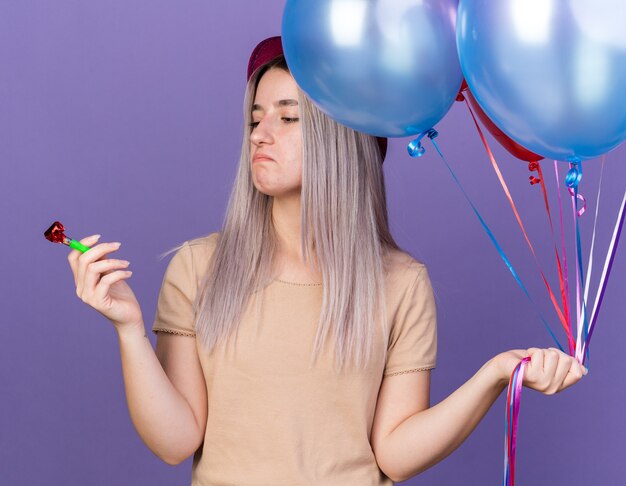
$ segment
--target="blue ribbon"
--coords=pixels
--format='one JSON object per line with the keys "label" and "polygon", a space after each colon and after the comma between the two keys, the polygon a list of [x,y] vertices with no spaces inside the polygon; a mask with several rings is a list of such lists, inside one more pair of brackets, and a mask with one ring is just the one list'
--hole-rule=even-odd
{"label": "blue ribbon", "polygon": [[456,175],[446,160],[434,139],[438,136],[438,132],[432,128],[421,134],[407,146],[408,153],[413,157],[420,157],[425,153],[425,149],[421,144],[421,140],[426,136],[430,139],[449,171],[457,185],[460,189],[477,217],[480,223],[516,281],[521,288],[528,299],[531,303],[533,308],[555,342],[560,350],[564,351],[555,335],[545,319],[540,312],[507,256],[500,245],[492,232],[487,225],[464,189]]}
{"label": "blue ribbon", "polygon": [[425,153],[425,149],[421,143],[422,139],[426,136],[432,140],[438,136],[438,132],[432,128],[421,133],[416,139],[409,143],[407,148],[408,152],[411,157],[421,157]]}

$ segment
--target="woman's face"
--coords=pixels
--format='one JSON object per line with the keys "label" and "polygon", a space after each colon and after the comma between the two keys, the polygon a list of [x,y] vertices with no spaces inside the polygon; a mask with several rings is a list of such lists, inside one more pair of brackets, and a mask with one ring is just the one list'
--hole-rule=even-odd
{"label": "woman's face", "polygon": [[252,124],[250,138],[250,151],[252,176],[255,187],[261,192],[269,196],[282,197],[300,194],[302,177],[302,144],[299,120],[300,116],[297,86],[291,74],[281,69],[270,69],[260,78],[252,110]]}

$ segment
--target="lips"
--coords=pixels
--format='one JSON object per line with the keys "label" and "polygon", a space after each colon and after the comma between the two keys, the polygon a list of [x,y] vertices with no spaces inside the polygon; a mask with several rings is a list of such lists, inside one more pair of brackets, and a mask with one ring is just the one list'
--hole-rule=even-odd
{"label": "lips", "polygon": [[272,158],[265,154],[261,153],[256,153],[258,154],[255,154],[252,160],[253,163],[257,162],[266,161],[274,161]]}

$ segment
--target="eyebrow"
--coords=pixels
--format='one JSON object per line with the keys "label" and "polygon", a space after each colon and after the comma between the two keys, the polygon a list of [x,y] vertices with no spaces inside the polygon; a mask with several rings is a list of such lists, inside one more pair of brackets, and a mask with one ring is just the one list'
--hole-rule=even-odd
{"label": "eyebrow", "polygon": [[[293,99],[284,99],[278,101],[274,103],[274,105],[279,107],[286,106],[298,106],[298,101]],[[254,104],[252,107],[252,112],[256,111],[263,110],[262,106],[258,104]]]}

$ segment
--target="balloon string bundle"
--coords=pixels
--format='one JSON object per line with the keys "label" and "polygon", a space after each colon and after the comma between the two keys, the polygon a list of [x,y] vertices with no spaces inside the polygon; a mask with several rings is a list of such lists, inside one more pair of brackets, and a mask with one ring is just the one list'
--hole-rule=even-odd
{"label": "balloon string bundle", "polygon": [[[529,238],[517,208],[495,158],[479,125],[468,101],[465,98],[465,102],[470,112],[482,142],[485,147],[494,170],[503,189],[527,244],[531,252],[542,279],[547,289],[551,301],[562,325],[566,333],[570,355],[574,354],[575,345],[570,323],[566,318],[566,299],[562,292],[562,296],[563,310],[559,305],[552,289],[539,262],[534,248]],[[557,250],[557,262],[559,262],[559,256]],[[559,276],[562,283],[562,272]],[[539,169],[539,163],[534,163]],[[531,179],[531,185],[535,180]],[[539,181],[543,182],[540,176]],[[548,207],[548,216],[549,214],[549,205]],[[545,200],[547,205],[547,197]],[[563,288],[563,283],[560,287]]]}
{"label": "balloon string bundle", "polygon": [[[592,257],[590,260],[582,300],[581,287],[583,281],[582,260],[582,249],[578,219],[582,216],[586,207],[586,201],[578,192],[578,185],[582,177],[582,170],[576,162],[571,163],[565,182],[572,197],[577,254],[577,340],[573,342],[570,313],[568,303],[569,290],[562,207],[558,182],[558,168],[555,163],[559,196],[560,222],[563,264],[562,265],[554,235],[553,224],[542,172],[538,162],[530,170],[537,171],[539,178],[531,177],[531,186],[540,182],[554,244],[563,306],[562,312],[539,264],[516,207],[490,148],[477,122],[472,113],[477,128],[492,163],[494,169],[509,201],[525,239],[532,253],[567,335],[570,355],[575,356],[583,365],[588,354],[588,346],[596,321],[618,244],[626,213],[626,190],[623,198],[611,240],[591,317],[588,322],[586,305],[589,287],[589,279],[592,269]],[[503,486],[513,486],[515,474],[515,459],[518,417],[521,400],[524,367],[531,358],[524,358],[515,369],[510,380],[507,395],[507,411],[505,427],[505,453]],[[412,141],[407,148],[410,157],[420,157],[426,152],[421,143],[424,137],[428,137],[472,209],[489,238],[542,321],[561,351],[564,351],[545,319],[541,314],[506,254],[463,187],[454,171],[448,163],[435,140],[438,135],[437,131],[431,128]],[[592,242],[593,249],[602,179],[600,179]],[[582,201],[583,207],[578,209],[578,201]]]}
{"label": "balloon string bundle", "polygon": [[[581,288],[584,277],[581,238],[578,218],[585,213],[587,205],[586,200],[578,191],[578,187],[583,175],[581,161],[575,157],[570,159],[570,168],[564,181],[572,198],[572,209],[574,220],[576,249],[577,285],[577,322],[578,336],[575,352],[571,347],[571,340],[567,339],[570,345],[570,354],[577,357],[583,365],[586,357],[583,348],[589,350],[584,344],[587,340],[588,330],[593,327],[587,322],[588,314],[586,308],[588,300],[589,284],[592,267],[594,243],[601,188],[599,187],[598,192],[591,250],[583,299],[581,296]],[[563,305],[563,320],[567,323],[566,329],[569,339],[572,326],[568,301],[569,289],[563,225],[562,206],[559,183],[558,168],[555,160],[555,171],[557,178],[557,192],[559,201],[562,244],[563,266],[561,263],[555,241],[555,251]],[[466,93],[471,100],[471,92],[465,87],[460,92],[457,100],[466,102],[482,141],[488,153],[503,187],[509,197],[508,190],[502,178],[496,162],[470,106],[463,94]],[[538,161],[529,162],[529,170],[538,172],[539,178],[530,177],[531,185],[541,183],[543,195],[552,235],[554,241],[554,230],[543,175]],[[609,259],[614,253],[621,229],[619,216],[615,231],[616,241],[611,246],[607,255],[607,274],[610,273]],[[518,147],[505,147],[512,153],[518,156],[525,149]],[[484,122],[484,114],[478,104],[473,104]],[[532,161],[535,154],[526,151],[522,155]],[[603,277],[600,289],[606,288],[607,277]],[[598,297],[600,301],[604,291],[599,290]],[[602,156],[601,166],[603,170],[605,156]],[[556,302],[551,294],[552,303]],[[506,141],[506,135],[501,135]],[[500,130],[495,128],[496,134]]]}

